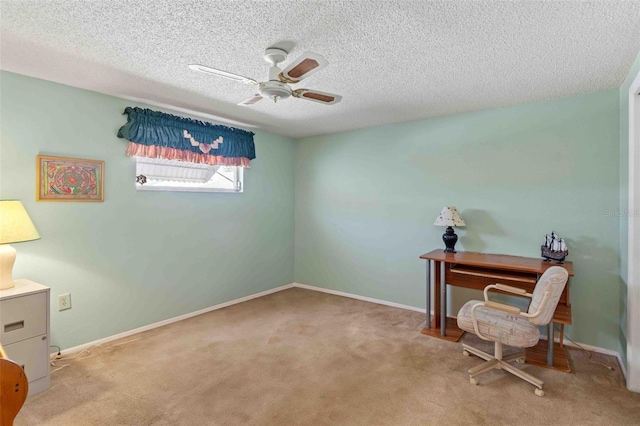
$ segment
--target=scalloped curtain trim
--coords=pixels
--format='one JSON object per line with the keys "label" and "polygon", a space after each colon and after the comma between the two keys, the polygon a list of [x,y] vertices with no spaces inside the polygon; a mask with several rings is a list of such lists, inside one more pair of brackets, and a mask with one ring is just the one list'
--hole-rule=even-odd
{"label": "scalloped curtain trim", "polygon": [[238,166],[247,168],[251,167],[249,158],[243,157],[228,157],[216,156],[208,154],[200,154],[189,151],[185,151],[172,148],[138,144],[133,142],[129,142],[126,152],[127,156],[138,156],[152,158],[158,158],[213,165]]}

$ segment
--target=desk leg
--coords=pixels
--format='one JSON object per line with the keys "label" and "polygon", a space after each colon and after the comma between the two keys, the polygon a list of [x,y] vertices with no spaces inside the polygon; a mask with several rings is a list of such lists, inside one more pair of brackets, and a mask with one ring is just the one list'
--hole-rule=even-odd
{"label": "desk leg", "polygon": [[552,320],[548,325],[547,336],[547,366],[554,366],[554,342],[555,340],[554,325]]}
{"label": "desk leg", "polygon": [[[426,316],[425,327],[420,333],[430,336],[447,340],[454,342],[459,340],[464,332],[456,326],[455,320],[447,318],[446,295],[446,262],[428,259],[426,266]],[[431,317],[431,309],[433,309],[433,317]],[[448,325],[447,320],[450,320]]]}
{"label": "desk leg", "polygon": [[440,297],[441,309],[440,315],[441,315],[440,323],[441,327],[441,336],[444,337],[446,336],[446,316],[447,306],[446,291],[445,268],[445,262],[440,262],[441,271],[440,274],[440,289],[441,293]]}
{"label": "desk leg", "polygon": [[431,314],[430,316],[431,309],[431,305],[430,301],[431,297],[431,260],[426,260],[426,327],[427,329],[431,328]]}
{"label": "desk leg", "polygon": [[441,326],[441,298],[440,300],[441,293],[440,289],[441,287],[440,274],[440,270],[441,270],[439,261],[433,261],[432,265],[433,283],[433,302],[434,320],[432,325],[438,330]]}

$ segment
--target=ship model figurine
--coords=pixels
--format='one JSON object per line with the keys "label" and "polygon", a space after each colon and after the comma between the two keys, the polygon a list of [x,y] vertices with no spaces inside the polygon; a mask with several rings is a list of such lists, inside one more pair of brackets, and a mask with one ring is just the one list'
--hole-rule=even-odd
{"label": "ship model figurine", "polygon": [[547,261],[555,261],[559,263],[563,262],[568,254],[567,246],[564,239],[560,238],[558,234],[554,230],[552,233],[545,236],[545,243],[541,247],[541,256]]}

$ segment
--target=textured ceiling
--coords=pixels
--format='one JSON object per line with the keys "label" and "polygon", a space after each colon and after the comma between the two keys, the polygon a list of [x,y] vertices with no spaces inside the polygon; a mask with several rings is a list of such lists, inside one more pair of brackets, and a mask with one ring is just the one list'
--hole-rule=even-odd
{"label": "textured ceiling", "polygon": [[[148,103],[195,111],[224,122],[296,138],[573,95],[619,87],[640,49],[640,1],[428,1],[202,1],[160,0],[148,1],[0,0],[0,69]],[[292,98],[275,103],[265,100],[249,108],[235,105],[255,93],[253,87],[189,70],[188,64],[199,63],[264,81],[269,69],[262,57],[265,48],[276,45],[290,51],[289,61],[308,50],[327,57],[329,66],[295,86],[342,94],[342,102],[329,106]]]}

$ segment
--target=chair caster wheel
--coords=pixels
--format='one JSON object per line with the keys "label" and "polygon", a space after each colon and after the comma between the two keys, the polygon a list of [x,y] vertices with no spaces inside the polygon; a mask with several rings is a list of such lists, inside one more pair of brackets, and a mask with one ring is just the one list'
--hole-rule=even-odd
{"label": "chair caster wheel", "polygon": [[519,364],[525,364],[525,362],[524,358],[517,358],[516,361]]}
{"label": "chair caster wheel", "polygon": [[463,356],[469,357],[470,355],[470,354],[467,350],[463,350]]}
{"label": "chair caster wheel", "polygon": [[469,382],[470,380],[470,384],[474,385],[478,385],[478,381],[473,377],[470,377]]}
{"label": "chair caster wheel", "polygon": [[535,395],[540,396],[538,397],[543,397],[544,395],[544,391],[541,389],[536,388],[535,391]]}

